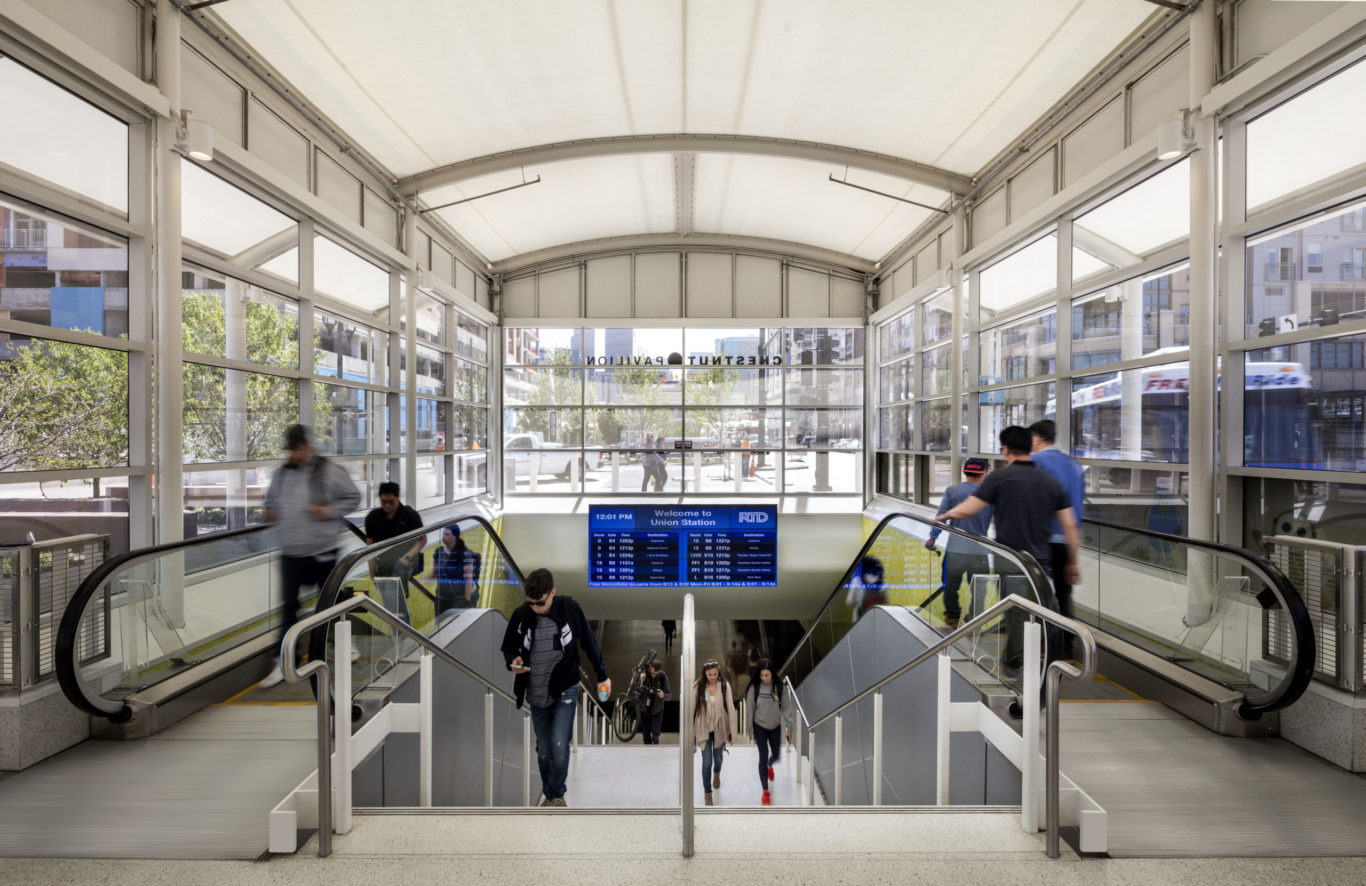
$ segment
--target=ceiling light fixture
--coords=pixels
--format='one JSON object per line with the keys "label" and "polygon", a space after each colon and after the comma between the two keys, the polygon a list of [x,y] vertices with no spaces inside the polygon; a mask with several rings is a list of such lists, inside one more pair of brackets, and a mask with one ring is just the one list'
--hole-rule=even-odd
{"label": "ceiling light fixture", "polygon": [[832,182],[909,204],[938,213],[948,214],[948,210],[904,198],[850,182],[845,179],[838,179],[831,173],[828,178]]}
{"label": "ceiling light fixture", "polygon": [[534,180],[526,180],[523,168],[523,182],[481,194],[423,209],[419,212],[425,213],[447,208],[465,203],[539,183],[542,179],[539,174]]}
{"label": "ceiling light fixture", "polygon": [[209,121],[196,117],[191,111],[182,110],[175,131],[175,142],[177,148],[186,152],[191,158],[203,162],[209,162],[214,159],[213,148],[214,130]]}

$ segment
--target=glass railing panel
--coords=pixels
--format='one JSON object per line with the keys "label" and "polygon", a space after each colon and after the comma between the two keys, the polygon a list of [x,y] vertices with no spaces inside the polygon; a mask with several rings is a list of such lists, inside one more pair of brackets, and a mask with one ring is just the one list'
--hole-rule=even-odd
{"label": "glass railing panel", "polygon": [[[445,523],[425,526],[422,530],[373,545],[337,567],[346,571],[335,583],[339,594],[323,606],[355,593],[364,593],[404,619],[425,636],[431,636],[467,609],[495,609],[507,616],[523,601],[522,577],[487,524],[473,518],[457,518]],[[413,641],[396,636],[386,624],[364,613],[350,615],[353,626],[352,679],[355,690],[359,692],[417,653]],[[331,658],[330,628],[326,654]],[[409,554],[406,566],[400,559]]]}
{"label": "glass railing panel", "polygon": [[1082,527],[1081,584],[1073,591],[1077,618],[1199,675],[1244,692],[1253,705],[1270,697],[1274,688],[1287,678],[1287,668],[1296,658],[1293,604],[1303,608],[1297,595],[1287,600],[1286,590],[1270,566],[1242,550],[1201,545],[1175,537],[1085,521]]}
{"label": "glass railing panel", "polygon": [[[1009,548],[940,527],[928,520],[900,514],[884,522],[851,565],[840,584],[782,670],[797,686],[869,610],[878,605],[904,606],[942,634],[973,618],[1007,595],[1016,594],[1035,602],[1051,594],[1036,590],[1027,565]],[[959,651],[1005,682],[1016,683],[1021,656],[1022,615],[1012,613],[988,623],[958,644]],[[951,581],[955,584],[951,593],[946,585]]]}

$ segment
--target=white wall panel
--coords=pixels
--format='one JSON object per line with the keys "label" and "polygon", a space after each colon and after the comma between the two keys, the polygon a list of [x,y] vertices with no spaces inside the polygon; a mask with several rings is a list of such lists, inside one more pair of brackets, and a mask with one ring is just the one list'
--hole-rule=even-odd
{"label": "white wall panel", "polygon": [[735,270],[735,311],[737,317],[752,318],[777,318],[783,316],[782,303],[782,266],[778,260],[742,255],[737,255]]}
{"label": "white wall panel", "polygon": [[322,150],[315,148],[316,193],[319,197],[342,213],[347,218],[357,223],[361,222],[362,187],[360,181],[345,170]]}
{"label": "white wall panel", "polygon": [[864,286],[862,281],[847,279],[832,275],[831,282],[831,316],[838,317],[863,317],[865,309]]}
{"label": "white wall panel", "polygon": [[826,273],[819,273],[789,266],[787,270],[788,288],[788,317],[814,318],[830,316],[830,275]]}
{"label": "white wall panel", "polygon": [[581,316],[580,282],[581,274],[580,266],[576,265],[570,267],[539,274],[538,314],[544,317],[576,317]]}
{"label": "white wall panel", "polygon": [[508,319],[536,319],[536,278],[534,274],[504,283],[502,288],[501,303],[503,316]]}
{"label": "white wall panel", "polygon": [[1236,53],[1235,64],[1242,64],[1250,59],[1271,52],[1339,8],[1342,4],[1325,2],[1285,2],[1281,0],[1238,0],[1234,10],[1235,43]]}
{"label": "white wall panel", "polygon": [[1117,97],[1063,139],[1063,187],[1069,186],[1108,159],[1119,153],[1124,148],[1124,103]]}
{"label": "white wall panel", "polygon": [[682,316],[681,291],[681,253],[646,253],[635,256],[635,317],[677,318]]}
{"label": "white wall panel", "polygon": [[398,215],[396,209],[382,196],[369,188],[365,188],[363,197],[364,201],[364,226],[390,245],[398,246]]}
{"label": "white wall panel", "polygon": [[221,138],[238,145],[243,144],[243,115],[245,90],[225,73],[187,46],[182,46],[182,105],[198,117],[209,121],[215,130],[215,139]]}
{"label": "white wall panel", "polygon": [[474,298],[476,303],[488,309],[492,310],[491,299],[490,299],[488,283],[482,276],[475,277],[475,289]]}
{"label": "white wall panel", "polygon": [[417,255],[417,259],[419,266],[430,271],[432,267],[431,260],[431,253],[432,239],[429,234],[423,231],[419,231],[417,239],[418,243]]}
{"label": "white wall panel", "polygon": [[458,291],[472,298],[476,297],[476,276],[474,270],[457,259],[455,267],[456,276],[454,285]]}
{"label": "white wall panel", "polygon": [[939,238],[937,237],[917,252],[915,256],[915,284],[917,285],[933,277],[941,266],[939,255]]}
{"label": "white wall panel", "polygon": [[432,273],[448,284],[453,284],[454,279],[453,264],[453,255],[433,239],[432,246]]}
{"label": "white wall panel", "polygon": [[586,316],[591,317],[603,317],[624,318],[632,316],[631,294],[632,280],[631,256],[612,256],[587,261],[586,300]]}
{"label": "white wall panel", "polygon": [[1017,220],[1054,195],[1054,172],[1055,148],[1050,148],[1027,167],[1012,178],[1009,183],[1009,209],[1011,221]]}
{"label": "white wall panel", "polygon": [[687,285],[686,316],[702,318],[725,318],[733,316],[733,257],[728,253],[690,253],[687,257],[686,271]]}
{"label": "white wall panel", "polygon": [[882,287],[882,297],[888,300],[898,297],[914,287],[914,258],[904,263],[894,271],[889,282]]}
{"label": "white wall panel", "polygon": [[973,244],[977,245],[983,243],[996,233],[1005,228],[1007,221],[1006,187],[1001,187],[979,202],[973,209],[971,217],[971,232]]}
{"label": "white wall panel", "polygon": [[248,103],[248,150],[305,188],[309,188],[308,163],[308,142],[304,137],[256,99],[252,97]]}
{"label": "white wall panel", "polygon": [[1183,45],[1179,50],[1166,58],[1155,68],[1133,84],[1130,90],[1130,142],[1146,135],[1156,129],[1160,121],[1174,115],[1189,103],[1189,45]]}
{"label": "white wall panel", "polygon": [[26,0],[24,1],[130,73],[139,74],[140,19],[138,6],[129,0]]}

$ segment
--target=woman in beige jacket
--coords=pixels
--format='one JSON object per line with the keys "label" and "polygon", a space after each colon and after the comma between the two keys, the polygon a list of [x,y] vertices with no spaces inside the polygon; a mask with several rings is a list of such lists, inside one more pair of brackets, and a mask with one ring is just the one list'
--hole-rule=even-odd
{"label": "woman in beige jacket", "polygon": [[694,682],[694,735],[698,746],[702,751],[702,778],[706,806],[713,805],[712,789],[720,787],[720,773],[722,766],[722,756],[726,745],[732,743],[738,730],[733,694],[728,684],[720,679],[719,663],[713,659],[703,663],[703,676]]}

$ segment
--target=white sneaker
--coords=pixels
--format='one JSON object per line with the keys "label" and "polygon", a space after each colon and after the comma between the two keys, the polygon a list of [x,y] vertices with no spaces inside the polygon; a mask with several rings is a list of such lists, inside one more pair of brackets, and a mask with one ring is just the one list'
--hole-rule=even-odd
{"label": "white sneaker", "polygon": [[283,680],[283,675],[280,662],[276,661],[272,669],[258,684],[258,688],[270,688],[280,684]]}

